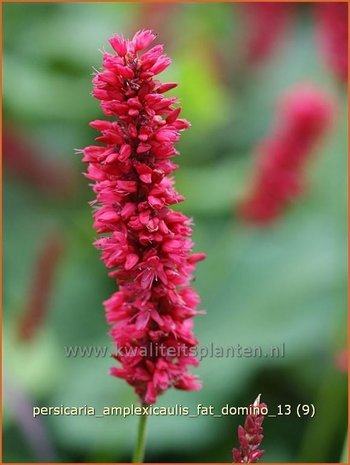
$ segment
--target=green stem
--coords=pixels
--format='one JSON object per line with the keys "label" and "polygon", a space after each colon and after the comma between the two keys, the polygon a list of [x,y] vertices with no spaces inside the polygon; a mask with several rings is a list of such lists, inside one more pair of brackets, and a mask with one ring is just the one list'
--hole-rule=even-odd
{"label": "green stem", "polygon": [[348,434],[346,434],[342,455],[340,462],[343,463],[348,463]]}
{"label": "green stem", "polygon": [[133,459],[132,463],[143,463],[145,451],[146,429],[147,419],[147,415],[140,416],[138,431],[137,440],[134,452]]}

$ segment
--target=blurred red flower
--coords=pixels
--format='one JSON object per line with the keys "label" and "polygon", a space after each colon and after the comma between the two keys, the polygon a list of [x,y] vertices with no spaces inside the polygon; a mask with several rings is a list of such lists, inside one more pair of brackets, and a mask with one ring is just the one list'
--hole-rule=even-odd
{"label": "blurred red flower", "polygon": [[246,41],[246,57],[248,62],[253,63],[258,63],[268,58],[281,44],[286,36],[286,32],[290,23],[293,19],[295,6],[293,3],[271,2],[247,2],[242,5],[246,24],[245,27],[247,36]]}
{"label": "blurred red flower", "polygon": [[43,147],[29,137],[20,129],[14,126],[5,125],[4,129],[3,140],[4,167],[9,174],[15,176],[51,197],[64,197],[71,194],[74,190],[75,184],[75,175],[74,170],[60,161],[59,157],[48,159]]}
{"label": "blurred red flower", "polygon": [[316,12],[317,30],[320,52],[334,73],[342,80],[347,82],[348,74],[348,2],[320,2],[315,4]]}
{"label": "blurred red flower", "polygon": [[258,224],[265,224],[273,221],[281,215],[287,205],[303,193],[303,173],[305,164],[309,159],[316,144],[329,127],[333,116],[333,106],[328,96],[316,88],[308,85],[298,87],[288,92],[283,97],[276,119],[276,125],[271,136],[262,141],[257,148],[258,156],[250,190],[246,196],[240,203],[237,210],[239,216],[245,221]]}
{"label": "blurred red flower", "polygon": [[39,328],[43,325],[49,309],[49,302],[58,265],[64,251],[64,244],[61,233],[55,231],[49,234],[42,245],[35,267],[32,273],[33,281],[29,291],[29,295],[24,309],[19,320],[17,330],[18,340],[29,341],[34,338]]}

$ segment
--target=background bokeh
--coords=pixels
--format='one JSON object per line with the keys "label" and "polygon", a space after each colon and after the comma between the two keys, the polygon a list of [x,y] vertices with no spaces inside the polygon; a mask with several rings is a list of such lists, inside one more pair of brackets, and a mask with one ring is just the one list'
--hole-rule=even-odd
{"label": "background bokeh", "polygon": [[[115,289],[92,244],[94,238],[89,201],[93,197],[86,180],[80,173],[85,169],[73,149],[89,145],[97,134],[87,126],[90,120],[103,117],[97,102],[90,97],[92,68],[101,66],[101,50],[115,31],[130,36],[139,28],[155,28],[174,62],[161,79],[180,82],[175,94],[180,97],[184,116],[192,122],[192,128],[181,137],[177,188],[186,198],[180,209],[194,218],[196,250],[207,252],[208,260],[198,265],[195,284],[207,313],[197,318],[196,333],[202,346],[212,344],[256,346],[286,343],[285,358],[206,358],[196,370],[205,385],[200,392],[168,391],[160,400],[160,406],[180,404],[194,408],[200,403],[220,408],[226,404],[245,407],[260,393],[273,412],[279,404],[315,403],[315,418],[298,418],[295,414],[265,419],[265,462],[339,462],[344,445],[347,419],[346,376],[338,364],[346,345],[346,203],[347,137],[346,88],[321,57],[315,32],[314,4],[295,4],[282,31],[273,38],[270,52],[248,60],[249,29],[244,4],[210,4],[66,3],[17,4],[3,6],[4,120],[4,384],[4,462],[60,461],[65,462],[107,462],[130,461],[138,419],[55,416],[32,419],[31,406],[70,405],[82,406],[129,405],[136,400],[131,387],[107,374],[112,362],[111,358],[66,358],[64,345],[110,345],[102,303]],[[273,225],[261,228],[245,225],[236,218],[234,206],[247,187],[255,156],[254,146],[272,129],[277,98],[289,87],[305,81],[313,82],[333,99],[337,108],[336,120],[306,169],[308,189]],[[232,462],[231,448],[237,444],[236,430],[243,417],[189,417],[150,417],[146,460],[156,462]]]}

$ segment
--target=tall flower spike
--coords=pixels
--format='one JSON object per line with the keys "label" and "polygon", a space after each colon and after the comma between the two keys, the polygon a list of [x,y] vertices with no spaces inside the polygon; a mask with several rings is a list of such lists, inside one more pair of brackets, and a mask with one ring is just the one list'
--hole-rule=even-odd
{"label": "tall flower spike", "polygon": [[116,348],[115,358],[122,366],[111,368],[111,374],[124,379],[133,387],[143,403],[151,404],[156,402],[157,396],[171,387],[188,390],[198,390],[201,386],[196,376],[188,373],[188,366],[199,364],[191,349],[198,343],[192,332],[193,318],[198,312],[199,296],[190,286],[196,262],[205,258],[204,254],[192,254],[191,219],[171,209],[171,205],[181,202],[184,198],[176,192],[170,174],[178,167],[170,159],[179,153],[174,148],[181,131],[189,128],[189,122],[178,117],[182,108],[173,106],[179,101],[174,97],[163,97],[164,92],[176,87],[177,83],[162,83],[154,78],[170,65],[171,61],[164,53],[162,45],[156,45],[144,53],[157,36],[147,29],[136,33],[131,41],[116,35],[109,40],[115,53],[103,52],[103,70],[97,73],[93,80],[93,95],[100,100],[102,110],[111,120],[95,120],[90,125],[102,133],[97,139],[102,145],[90,146],[83,150],[83,161],[88,163],[87,177],[93,181],[93,190],[96,194],[96,209],[94,215],[94,229],[103,236],[94,243],[102,253],[102,259],[119,288],[104,304],[108,323],[112,325],[110,333]]}
{"label": "tall flower spike", "polygon": [[267,224],[278,218],[290,202],[301,194],[303,190],[303,173],[305,165],[311,155],[315,145],[324,134],[330,125],[333,114],[333,107],[328,97],[316,88],[304,85],[291,90],[283,97],[280,108],[277,114],[277,124],[273,134],[261,142],[258,148],[258,155],[252,184],[248,193],[238,207],[238,215],[245,221],[257,224]]}
{"label": "tall flower spike", "polygon": [[234,448],[232,451],[233,455],[233,463],[255,463],[261,458],[264,453],[264,451],[259,448],[263,438],[263,430],[262,425],[264,418],[263,411],[267,409],[266,404],[260,402],[260,393],[259,395],[252,405],[249,406],[249,413],[246,418],[244,426],[238,426],[238,437],[239,447],[238,449]]}

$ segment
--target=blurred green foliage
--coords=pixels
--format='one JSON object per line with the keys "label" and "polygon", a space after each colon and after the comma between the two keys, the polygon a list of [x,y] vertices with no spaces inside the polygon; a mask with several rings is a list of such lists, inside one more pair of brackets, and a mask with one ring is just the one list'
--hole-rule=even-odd
{"label": "blurred green foliage", "polygon": [[[286,358],[278,359],[205,358],[197,371],[205,386],[197,394],[171,390],[160,399],[160,405],[182,404],[196,409],[196,405],[248,405],[260,391],[265,402],[275,411],[277,404],[315,403],[317,411],[314,419],[300,419],[295,416],[265,419],[264,461],[339,461],[346,432],[346,378],[334,365],[334,355],[346,345],[346,187],[347,119],[346,94],[320,60],[316,50],[310,5],[299,5],[295,29],[279,51],[255,69],[244,69],[237,60],[242,46],[242,5],[220,4],[177,4],[159,32],[174,63],[163,78],[180,81],[175,92],[192,127],[180,141],[180,168],[176,175],[177,188],[187,199],[179,208],[194,218],[196,250],[207,252],[208,259],[199,265],[195,283],[207,314],[197,318],[196,332],[201,344],[267,346],[286,343]],[[92,245],[91,211],[87,202],[93,198],[86,181],[79,173],[84,169],[72,149],[90,144],[95,136],[87,121],[102,117],[97,102],[90,97],[92,67],[100,67],[101,49],[114,32],[130,35],[137,29],[153,26],[143,21],[145,7],[137,3],[9,4],[4,4],[4,122],[36,143],[54,164],[66,163],[76,175],[75,191],[55,198],[5,171],[4,184],[4,368],[12,382],[33,405],[91,405],[99,409],[106,405],[128,405],[136,400],[132,391],[124,382],[107,376],[110,358],[65,358],[64,345],[110,345],[101,302],[115,289]],[[264,230],[245,226],[234,217],[234,204],[245,189],[254,160],[254,146],[272,127],[276,100],[286,88],[302,81],[312,81],[331,95],[339,107],[335,126],[318,149],[308,171],[308,191],[276,224]],[[152,417],[149,422],[147,461],[231,462],[231,450],[236,441],[236,428],[243,418],[180,417]],[[106,462],[129,461],[135,438],[137,418],[102,418],[61,416],[41,419],[58,461]],[[16,328],[29,294],[39,251],[51,230],[58,230],[64,239],[65,248],[51,292],[47,317],[32,341],[18,341]],[[4,462],[40,461],[40,451],[31,449],[9,400],[5,398],[4,423]]]}

